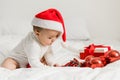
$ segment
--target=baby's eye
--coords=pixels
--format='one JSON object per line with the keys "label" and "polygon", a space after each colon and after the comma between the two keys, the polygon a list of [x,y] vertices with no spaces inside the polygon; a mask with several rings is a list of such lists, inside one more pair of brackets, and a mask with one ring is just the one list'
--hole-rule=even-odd
{"label": "baby's eye", "polygon": [[49,37],[49,39],[52,39],[52,37]]}

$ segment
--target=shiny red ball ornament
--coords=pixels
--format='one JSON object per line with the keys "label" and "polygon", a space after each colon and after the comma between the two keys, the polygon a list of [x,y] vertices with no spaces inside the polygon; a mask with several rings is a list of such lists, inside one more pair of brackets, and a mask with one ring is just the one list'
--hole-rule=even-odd
{"label": "shiny red ball ornament", "polygon": [[104,65],[100,57],[95,57],[90,61],[91,65],[91,68],[101,67],[105,66]]}
{"label": "shiny red ball ornament", "polygon": [[81,67],[90,67],[91,66],[90,62],[83,62],[81,65]]}
{"label": "shiny red ball ornament", "polygon": [[109,58],[109,62],[113,62],[120,59],[120,53],[116,50],[112,50],[108,51],[105,55],[108,60]]}
{"label": "shiny red ball ornament", "polygon": [[110,56],[108,57],[114,57],[115,58],[120,56],[120,53],[116,50],[111,50],[108,55]]}
{"label": "shiny red ball ornament", "polygon": [[87,55],[89,56],[85,57],[85,62],[89,62],[95,57],[92,55]]}
{"label": "shiny red ball ornament", "polygon": [[111,50],[105,53],[105,57],[114,57],[115,58],[120,56],[120,53],[116,50]]}
{"label": "shiny red ball ornament", "polygon": [[90,67],[91,66],[90,62],[93,57],[94,59],[94,56],[93,55],[90,55],[86,56],[84,60],[86,61],[82,63],[82,67]]}
{"label": "shiny red ball ornament", "polygon": [[104,66],[107,64],[106,58],[104,56],[100,56],[101,61],[103,62]]}

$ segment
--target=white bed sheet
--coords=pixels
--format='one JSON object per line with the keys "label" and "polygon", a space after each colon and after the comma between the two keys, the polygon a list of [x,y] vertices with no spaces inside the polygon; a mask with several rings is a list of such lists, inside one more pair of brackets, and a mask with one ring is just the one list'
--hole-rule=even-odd
{"label": "white bed sheet", "polygon": [[71,67],[57,67],[41,68],[32,68],[28,69],[26,68],[22,68],[12,71],[2,68],[0,68],[0,80],[119,80],[120,78],[119,73],[120,75],[120,61],[116,61],[116,62],[110,64],[103,68],[94,68],[96,69],[87,68]]}
{"label": "white bed sheet", "polygon": [[[0,67],[0,80],[119,80],[120,78],[119,73],[120,75],[120,61],[117,61],[108,65],[103,68],[97,68],[93,69],[89,68],[71,67],[57,67],[35,68],[22,68],[11,71],[12,70],[5,69]],[[87,46],[92,43],[97,44],[101,44],[108,45],[112,46],[112,48],[120,51],[120,42],[116,40],[99,40],[95,39],[97,40],[84,41],[74,40],[68,41],[65,43],[69,45],[65,46],[67,47],[78,53],[79,53],[79,50],[83,49],[83,47]],[[9,55],[9,51],[16,45],[17,45],[19,41],[24,37],[22,36],[14,36],[8,35],[10,36],[4,36],[0,38],[0,61],[2,62],[6,56],[7,57]]]}

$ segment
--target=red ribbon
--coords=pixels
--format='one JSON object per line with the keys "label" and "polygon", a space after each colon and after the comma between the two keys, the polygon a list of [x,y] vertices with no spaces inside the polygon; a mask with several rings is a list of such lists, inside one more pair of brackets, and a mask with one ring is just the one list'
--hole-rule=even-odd
{"label": "red ribbon", "polygon": [[108,48],[108,51],[112,49],[111,48],[110,46],[96,45],[92,44],[87,47],[85,47],[84,51],[86,55],[93,55],[94,53],[95,48],[102,48],[100,47],[104,48]]}

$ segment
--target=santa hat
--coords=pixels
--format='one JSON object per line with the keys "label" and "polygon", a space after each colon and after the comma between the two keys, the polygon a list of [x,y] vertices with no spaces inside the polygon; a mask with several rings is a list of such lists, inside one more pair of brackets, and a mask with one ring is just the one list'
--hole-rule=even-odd
{"label": "santa hat", "polygon": [[35,15],[35,16],[32,21],[32,25],[43,28],[54,30],[62,32],[62,38],[65,43],[66,39],[66,33],[64,23],[64,21],[61,14],[58,10],[52,8],[47,10],[46,10]]}

